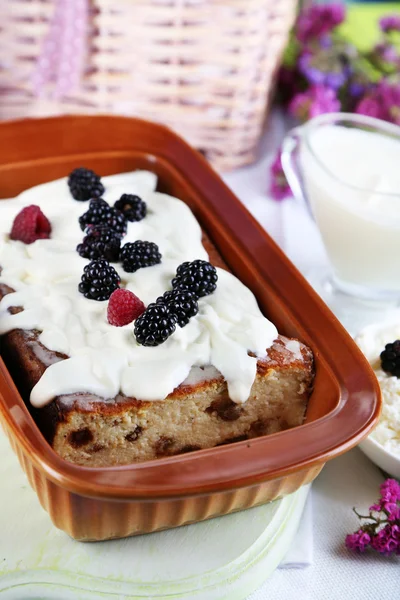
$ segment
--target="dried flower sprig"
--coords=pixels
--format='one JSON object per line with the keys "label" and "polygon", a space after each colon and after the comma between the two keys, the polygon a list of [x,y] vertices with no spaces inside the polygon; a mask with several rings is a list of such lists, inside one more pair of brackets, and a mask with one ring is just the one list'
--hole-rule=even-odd
{"label": "dried flower sprig", "polygon": [[387,479],[380,487],[380,497],[377,503],[370,506],[368,516],[360,515],[354,507],[353,510],[363,524],[355,533],[347,535],[345,542],[347,548],[354,551],[363,552],[369,547],[384,555],[400,554],[400,483],[394,479]]}

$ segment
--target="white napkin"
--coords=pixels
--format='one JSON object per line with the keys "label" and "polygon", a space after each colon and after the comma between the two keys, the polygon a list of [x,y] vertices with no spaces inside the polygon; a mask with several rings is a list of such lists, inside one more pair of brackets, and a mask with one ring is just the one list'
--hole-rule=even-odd
{"label": "white napkin", "polygon": [[305,568],[311,565],[313,561],[313,532],[312,509],[312,494],[309,492],[297,533],[287,554],[280,564],[278,569],[300,569]]}

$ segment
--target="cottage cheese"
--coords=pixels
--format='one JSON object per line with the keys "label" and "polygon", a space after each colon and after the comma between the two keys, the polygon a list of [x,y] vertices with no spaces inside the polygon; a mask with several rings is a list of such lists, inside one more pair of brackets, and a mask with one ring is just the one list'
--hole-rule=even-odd
{"label": "cottage cheese", "polygon": [[358,345],[368,360],[376,375],[381,388],[383,403],[382,414],[378,425],[369,436],[385,448],[384,449],[399,457],[400,457],[400,379],[385,372],[381,369],[380,354],[384,348],[385,344],[392,342],[400,338],[400,312],[391,314],[391,318],[381,323],[372,325],[365,328],[355,339]]}

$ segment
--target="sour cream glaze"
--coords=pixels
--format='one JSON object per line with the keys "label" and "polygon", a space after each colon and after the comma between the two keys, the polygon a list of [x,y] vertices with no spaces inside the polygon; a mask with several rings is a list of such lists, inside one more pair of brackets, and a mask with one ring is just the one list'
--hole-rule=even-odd
{"label": "sour cream glaze", "polygon": [[[163,400],[181,383],[196,377],[196,367],[212,365],[226,379],[230,398],[239,404],[247,400],[256,375],[257,358],[265,357],[277,334],[275,326],[262,315],[252,292],[229,272],[218,268],[218,284],[215,293],[199,299],[199,312],[184,328],[178,327],[166,342],[154,348],[138,346],[133,334],[133,324],[118,328],[107,323],[107,303],[87,299],[77,290],[84,267],[89,261],[79,256],[75,249],[83,236],[77,219],[87,210],[88,202],[78,202],[72,199],[65,178],[29,189],[13,199],[0,202],[0,281],[16,291],[5,296],[0,303],[0,335],[15,329],[41,330],[39,341],[48,349],[66,354],[69,358],[50,365],[31,392],[31,403],[38,408],[44,406],[56,396],[84,392],[95,395],[102,399],[113,399],[118,393],[144,400]],[[119,263],[113,264],[122,279],[121,286],[132,291],[147,305],[171,287],[171,281],[180,263],[197,259],[209,260],[201,241],[201,229],[188,206],[178,199],[155,191],[156,177],[150,172],[136,171],[102,178],[106,190],[103,196],[111,205],[124,193],[138,194],[147,203],[148,215],[141,221],[128,224],[128,231],[122,243],[144,240],[157,243],[162,255],[162,263],[127,274]],[[15,217],[26,205],[38,204],[51,223],[52,231],[50,240],[39,240],[29,245],[8,238]],[[22,306],[24,310],[12,316],[7,309],[12,306]]]}

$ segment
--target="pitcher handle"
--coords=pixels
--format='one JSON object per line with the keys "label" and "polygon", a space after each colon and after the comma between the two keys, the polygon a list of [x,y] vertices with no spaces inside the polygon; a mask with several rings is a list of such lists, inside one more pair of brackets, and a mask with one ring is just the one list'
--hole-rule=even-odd
{"label": "pitcher handle", "polygon": [[297,155],[302,136],[301,125],[289,131],[285,137],[282,145],[281,160],[284,173],[295,198],[303,202],[304,206],[308,208],[305,193],[304,184],[298,164],[298,159]]}

